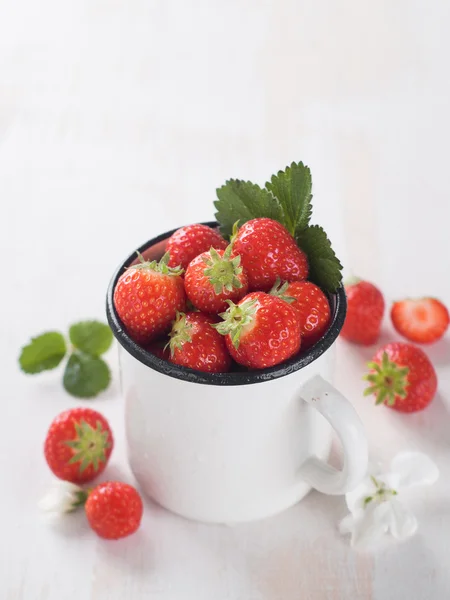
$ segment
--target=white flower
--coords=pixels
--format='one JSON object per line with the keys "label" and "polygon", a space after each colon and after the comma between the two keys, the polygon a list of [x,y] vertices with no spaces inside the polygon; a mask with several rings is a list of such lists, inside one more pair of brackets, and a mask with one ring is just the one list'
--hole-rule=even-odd
{"label": "white flower", "polygon": [[87,493],[80,487],[70,482],[64,481],[56,481],[45,496],[41,500],[39,503],[39,508],[46,512],[55,514],[62,514],[71,512],[84,503],[87,497]]}
{"label": "white flower", "polygon": [[385,534],[390,533],[398,540],[405,540],[416,532],[418,524],[414,515],[404,506],[400,500],[402,490],[421,485],[431,485],[439,478],[439,472],[437,466],[427,455],[419,452],[403,452],[396,455],[390,464],[390,471],[384,473],[378,468],[371,468],[363,481],[352,491],[346,494],[346,502],[350,513],[341,521],[339,527],[342,534],[351,534],[351,546],[369,546],[380,540]]}

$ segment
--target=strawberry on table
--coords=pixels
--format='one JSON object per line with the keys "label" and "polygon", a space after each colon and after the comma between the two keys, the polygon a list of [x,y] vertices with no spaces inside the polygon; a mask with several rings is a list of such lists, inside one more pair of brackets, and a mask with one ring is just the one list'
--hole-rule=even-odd
{"label": "strawberry on table", "polygon": [[328,328],[331,320],[331,315],[330,306],[327,297],[319,287],[311,282],[307,281],[295,282],[283,282],[278,281],[270,292],[270,294],[281,298],[289,303],[299,312],[300,316],[302,343],[302,351],[315,344],[321,338]]}
{"label": "strawberry on table", "polygon": [[170,333],[170,362],[178,365],[205,372],[226,372],[230,369],[231,359],[223,337],[211,325],[217,321],[204,314],[197,312],[192,312],[187,314],[179,313]]}
{"label": "strawberry on table", "polygon": [[85,511],[90,526],[99,537],[106,539],[116,540],[127,536],[135,532],[139,527],[143,513],[143,502],[137,490],[130,485],[120,482],[106,482],[98,485],[89,493],[85,505]]}
{"label": "strawberry on table", "polygon": [[308,275],[308,263],[306,255],[297,245],[295,240],[285,227],[275,220],[268,218],[257,218],[247,222],[239,228],[233,239],[233,251],[241,256],[241,263],[247,273],[250,290],[258,290],[267,291],[271,289],[278,278],[288,281],[298,281],[306,279]]}
{"label": "strawberry on table", "polygon": [[99,475],[105,468],[113,448],[114,442],[112,432],[106,419],[98,412],[88,408],[75,408],[64,412],[58,415],[51,424],[47,434],[44,446],[44,454],[49,467],[58,478],[75,483],[82,483],[90,481]]}
{"label": "strawberry on table", "polygon": [[428,297],[416,299],[406,299],[394,303],[391,310],[391,318],[394,328],[403,336],[411,341],[419,343],[431,343],[440,339],[445,333],[449,325],[449,313],[445,305],[437,299]]}
{"label": "strawberry on table", "polygon": [[182,270],[178,268],[172,268],[168,266],[169,255],[167,252],[159,263],[156,261],[146,262],[139,254],[140,264],[131,266],[120,276],[114,291],[114,304],[119,317],[123,323],[130,336],[138,343],[148,342],[168,330],[178,311],[184,311],[186,302],[183,280],[181,276]]}
{"label": "strawberry on table", "polygon": [[371,345],[377,342],[380,334],[385,305],[384,299],[382,293],[376,286],[369,282],[356,279],[354,279],[345,285],[347,300],[347,313],[343,328],[340,333],[341,337],[351,342],[363,345]]}
{"label": "strawberry on table", "polygon": [[231,355],[237,363],[250,368],[261,369],[279,364],[290,358],[299,351],[301,343],[301,328],[299,315],[296,309],[282,299],[270,295],[263,292],[252,292],[245,297],[236,305],[230,301],[228,310],[220,315],[224,321],[214,326],[225,338],[226,344]]}
{"label": "strawberry on table", "polygon": [[185,288],[187,296],[194,306],[203,312],[215,314],[226,309],[228,300],[237,301],[247,294],[248,286],[247,274],[241,265],[241,257],[233,252],[232,246],[230,244],[225,251],[212,248],[196,257],[189,265],[185,274]]}
{"label": "strawberry on table", "polygon": [[369,386],[365,391],[365,396],[373,394],[376,396],[376,404],[384,404],[390,408],[402,412],[414,412],[422,410],[431,402],[435,395],[437,387],[437,378],[435,369],[425,353],[419,348],[411,344],[397,342],[390,343],[378,350],[374,357],[373,361],[369,363],[370,373],[364,377],[369,382]]}
{"label": "strawberry on table", "polygon": [[227,243],[217,230],[215,230],[208,226],[200,224],[196,224],[183,227],[174,232],[167,242],[166,250],[171,255],[168,264],[171,267],[179,266],[185,270],[190,262],[197,256],[202,253],[207,251],[212,247],[223,250],[227,247]]}

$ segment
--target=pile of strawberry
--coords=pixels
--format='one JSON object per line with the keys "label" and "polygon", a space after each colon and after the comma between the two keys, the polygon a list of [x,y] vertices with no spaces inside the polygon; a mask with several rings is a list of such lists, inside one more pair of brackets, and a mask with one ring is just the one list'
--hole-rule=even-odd
{"label": "pile of strawberry", "polygon": [[[375,395],[377,404],[384,404],[398,411],[408,413],[420,411],[427,407],[435,396],[438,384],[437,375],[432,363],[424,351],[415,344],[395,341],[387,344],[378,350],[369,365],[370,371],[364,378],[370,383],[364,395]],[[390,313],[391,320],[395,331],[412,343],[429,344],[439,341],[447,331],[450,321],[449,313],[445,305],[436,298],[425,297],[417,299],[408,298],[393,303]],[[354,280],[345,286],[348,303],[347,316],[340,336],[351,342],[367,346],[374,344],[379,340],[385,309],[385,301],[382,292],[369,281]]]}
{"label": "pile of strawberry", "polygon": [[92,488],[84,489],[82,485],[92,481],[103,472],[108,462],[114,446],[114,438],[108,421],[97,411],[85,407],[67,410],[59,414],[50,425],[44,444],[44,453],[48,466],[56,477],[61,480],[42,501],[41,506],[44,510],[57,513],[70,513],[83,505],[89,525],[99,537],[112,540],[123,538],[135,532],[139,527],[143,513],[143,502],[137,490],[129,484],[119,481],[108,481],[100,483]]}
{"label": "pile of strawberry", "polygon": [[330,307],[326,294],[315,284],[308,280],[308,258],[285,226],[270,218],[263,217],[249,220],[240,227],[235,226],[229,244],[216,229],[200,224],[190,225],[177,230],[167,241],[166,253],[160,261],[147,262],[139,255],[140,263],[130,267],[120,277],[114,290],[114,302],[117,313],[130,336],[145,349],[174,364],[209,373],[226,372],[233,368],[262,369],[279,364],[312,346],[324,335],[330,324]]}

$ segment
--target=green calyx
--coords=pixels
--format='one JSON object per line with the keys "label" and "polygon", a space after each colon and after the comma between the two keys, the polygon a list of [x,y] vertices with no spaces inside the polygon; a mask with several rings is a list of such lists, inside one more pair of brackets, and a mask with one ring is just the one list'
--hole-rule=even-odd
{"label": "green calyx", "polygon": [[155,260],[151,261],[146,261],[141,253],[137,252],[140,263],[128,268],[141,269],[146,269],[154,271],[163,274],[176,276],[181,275],[184,271],[181,266],[173,267],[169,267],[168,263],[170,259],[170,253],[166,252],[160,260],[159,262]]}
{"label": "green calyx", "polygon": [[258,310],[259,306],[258,300],[254,298],[246,301],[239,305],[234,304],[232,301],[228,300],[229,307],[225,312],[220,314],[224,322],[212,325],[221,335],[225,335],[229,334],[234,347],[238,349],[240,344],[240,340],[243,328],[251,324],[253,321]]}
{"label": "green calyx", "polygon": [[111,447],[111,443],[109,439],[109,432],[103,429],[100,421],[97,421],[95,428],[82,419],[79,423],[75,423],[75,428],[77,436],[74,440],[66,441],[65,444],[73,450],[73,455],[68,464],[80,463],[80,473],[84,472],[91,464],[96,472],[99,469],[100,463],[106,463],[106,450]]}
{"label": "green calyx", "polygon": [[242,258],[238,255],[231,259],[232,245],[230,243],[222,256],[213,248],[210,249],[209,256],[202,259],[206,266],[204,270],[204,274],[212,285],[216,294],[219,294],[226,291],[230,292],[243,286],[239,278],[243,270],[240,264]]}
{"label": "green calyx", "polygon": [[68,509],[68,512],[72,512],[76,510],[80,507],[84,506],[88,498],[90,491],[88,490],[84,490],[80,489],[80,490],[74,493],[74,498],[69,511]]}
{"label": "green calyx", "polygon": [[186,322],[186,314],[179,312],[177,312],[175,321],[173,322],[172,329],[169,335],[170,339],[164,348],[170,347],[170,352],[172,357],[174,355],[175,349],[181,350],[185,342],[192,342],[191,332],[192,334],[193,325]]}
{"label": "green calyx", "polygon": [[232,227],[232,231],[230,237],[230,246],[234,246],[233,245],[238,234],[239,226],[239,220],[238,220],[236,221],[235,221]]}
{"label": "green calyx", "polygon": [[293,303],[295,300],[295,298],[287,294],[287,290],[290,282],[281,282],[280,278],[277,278],[274,285],[270,291],[269,294],[280,298],[284,300],[289,303]]}
{"label": "green calyx", "polygon": [[353,275],[349,277],[344,281],[344,287],[350,287],[354,285],[356,285],[361,282],[361,279]]}
{"label": "green calyx", "polygon": [[398,495],[398,493],[396,490],[386,487],[384,482],[378,480],[373,476],[371,476],[372,483],[375,485],[376,490],[372,496],[368,496],[364,498],[364,508],[366,508],[369,503],[381,503],[388,500],[390,497]]}
{"label": "green calyx", "polygon": [[395,362],[390,361],[386,352],[384,352],[382,358],[381,364],[374,362],[368,363],[368,367],[372,370],[370,374],[364,376],[364,380],[368,381],[370,385],[364,392],[364,397],[376,393],[376,405],[384,403],[391,406],[395,403],[396,397],[405,398],[407,394],[406,388],[409,384],[408,379],[409,367],[399,367]]}

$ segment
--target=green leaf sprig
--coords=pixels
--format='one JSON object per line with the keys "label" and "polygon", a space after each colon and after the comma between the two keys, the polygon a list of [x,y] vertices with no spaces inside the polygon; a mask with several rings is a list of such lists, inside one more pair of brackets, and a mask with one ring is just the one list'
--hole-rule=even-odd
{"label": "green leaf sprig", "polygon": [[73,324],[69,329],[69,345],[62,333],[55,331],[46,332],[32,339],[29,344],[23,347],[19,359],[19,364],[22,371],[27,374],[35,374],[58,367],[64,358],[68,355],[63,376],[63,385],[68,393],[78,398],[91,398],[108,388],[111,378],[111,374],[108,365],[101,357],[111,346],[113,339],[112,332],[108,325],[94,320],[88,320]]}
{"label": "green leaf sprig", "polygon": [[266,217],[276,220],[286,227],[294,237],[298,245],[306,254],[308,258],[310,274],[309,279],[328,292],[335,292],[342,281],[342,267],[323,228],[317,225],[310,225],[312,210],[312,181],[310,169],[301,162],[294,163],[272,176],[263,189],[254,183],[233,179],[229,180],[217,190],[217,199],[214,203],[216,210],[215,216],[223,235],[232,236],[233,226],[237,220],[240,226],[253,218]]}

